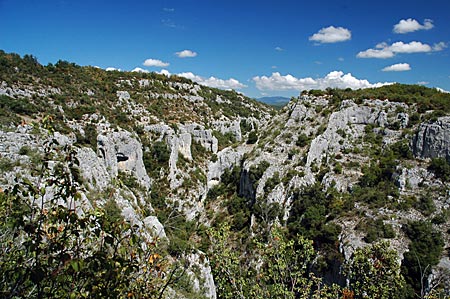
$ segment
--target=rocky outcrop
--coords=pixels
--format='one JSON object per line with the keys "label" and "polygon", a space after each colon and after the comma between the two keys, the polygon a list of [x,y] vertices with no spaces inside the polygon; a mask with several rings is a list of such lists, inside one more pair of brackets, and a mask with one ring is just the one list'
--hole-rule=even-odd
{"label": "rocky outcrop", "polygon": [[79,167],[89,189],[96,189],[99,191],[103,191],[109,186],[111,181],[111,177],[106,168],[104,163],[91,148],[82,147],[77,150],[77,158],[79,162]]}
{"label": "rocky outcrop", "polygon": [[[209,260],[203,252],[190,253],[186,258],[189,264],[188,274],[190,277],[193,284],[193,288],[197,293],[202,294],[209,299],[216,299],[217,297],[216,290],[216,286],[215,286],[211,268],[209,264]],[[197,273],[195,273],[191,270],[194,268]]]}
{"label": "rocky outcrop", "polygon": [[240,119],[232,121],[228,120],[222,120],[214,121],[212,125],[218,131],[223,134],[229,133],[233,134],[234,138],[238,141],[242,141],[242,137],[240,125]]}
{"label": "rocky outcrop", "polygon": [[387,123],[387,117],[385,111],[380,111],[378,107],[362,106],[357,105],[352,101],[343,101],[340,110],[332,113],[328,121],[327,127],[323,134],[316,137],[311,143],[310,149],[308,153],[307,163],[308,167],[312,162],[316,161],[320,162],[326,156],[337,152],[344,147],[344,141],[343,134],[348,134],[352,137],[351,140],[354,140],[363,133],[361,125],[375,124],[379,126],[385,126]]}
{"label": "rocky outcrop", "polygon": [[127,172],[135,177],[141,185],[149,188],[151,183],[150,179],[147,174],[143,162],[142,144],[129,132],[125,131],[120,131],[118,132],[112,132],[104,134],[99,134],[97,138],[98,153],[102,160],[107,170],[112,177],[116,177],[119,170]]}
{"label": "rocky outcrop", "polygon": [[420,125],[417,132],[414,137],[412,141],[412,147],[414,155],[419,158],[435,158],[439,157],[447,159],[447,161],[450,161],[450,117],[440,117],[437,121],[433,122],[424,123]]}
{"label": "rocky outcrop", "polygon": [[211,188],[216,185],[220,182],[220,178],[226,169],[231,169],[235,166],[239,164],[244,154],[244,151],[236,150],[232,148],[225,148],[217,154],[217,161],[210,161],[208,165],[207,182],[208,188]]}

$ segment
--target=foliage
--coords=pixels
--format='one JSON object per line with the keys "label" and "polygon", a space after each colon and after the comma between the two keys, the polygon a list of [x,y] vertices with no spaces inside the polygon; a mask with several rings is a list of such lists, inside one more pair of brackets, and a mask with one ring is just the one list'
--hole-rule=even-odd
{"label": "foliage", "polygon": [[[117,212],[117,208],[111,201],[105,205],[105,209],[83,210],[79,188],[79,175],[74,151],[66,147],[61,150],[53,140],[44,147],[44,161],[36,182],[25,179],[12,188],[0,193],[0,217],[5,220],[0,223],[0,294],[3,298],[156,298],[164,292],[169,281],[161,276],[163,272],[170,271],[169,264],[159,253],[158,244],[142,239],[139,229],[125,222]],[[48,167],[50,161],[61,161],[53,168]],[[63,152],[62,158],[54,154],[58,152]]]}
{"label": "foliage", "polygon": [[222,133],[216,130],[213,131],[213,136],[217,138],[218,142],[218,145],[219,149],[222,149],[235,143],[236,141],[236,139],[233,133],[233,132],[230,131],[225,133]]}
{"label": "foliage", "polygon": [[321,251],[324,259],[323,264],[320,265],[321,271],[325,271],[329,269],[333,263],[338,262],[343,259],[337,248],[338,241],[338,237],[341,231],[341,227],[331,221],[339,213],[342,208],[335,203],[342,200],[331,188],[327,191],[323,191],[319,182],[315,184],[296,191],[293,195],[293,201],[289,217],[287,221],[287,225],[291,238],[297,235],[302,235],[309,239],[313,240],[315,248]]}
{"label": "foliage", "polygon": [[436,176],[446,182],[450,181],[450,163],[444,158],[433,158],[430,163],[428,169],[433,172]]}
{"label": "foliage", "polygon": [[305,146],[310,142],[311,138],[306,135],[306,134],[303,133],[298,136],[296,141],[296,145],[300,147],[304,147]]}
{"label": "foliage", "polygon": [[255,144],[257,142],[258,138],[257,134],[255,130],[253,130],[249,133],[248,138],[246,143],[249,144]]}
{"label": "foliage", "polygon": [[369,219],[364,222],[358,223],[357,229],[364,231],[366,234],[364,240],[369,243],[372,243],[376,241],[380,238],[395,238],[395,233],[392,227],[392,225],[388,224],[384,224],[383,220],[381,219],[373,220]]}
{"label": "foliage", "polygon": [[143,153],[143,161],[145,168],[147,172],[150,176],[155,178],[159,177],[159,172],[161,168],[168,167],[168,162],[170,158],[170,152],[168,147],[166,143],[162,141],[157,141],[151,145],[150,150]]}
{"label": "foliage", "polygon": [[269,162],[265,161],[261,161],[257,166],[253,165],[250,167],[249,172],[249,177],[252,183],[254,184],[259,181],[262,177],[266,169],[270,166]]}
{"label": "foliage", "polygon": [[327,89],[326,93],[333,96],[333,98],[340,99],[350,99],[352,98],[357,100],[368,99],[382,99],[380,100],[388,99],[391,101],[396,101],[405,103],[409,105],[416,104],[420,113],[422,113],[428,110],[440,110],[446,114],[450,113],[450,95],[446,93],[441,92],[436,89],[418,85],[394,84],[375,88],[370,88],[354,90],[348,89]]}
{"label": "foliage", "polygon": [[428,286],[427,283],[427,278],[431,271],[431,267],[438,263],[443,250],[444,242],[440,233],[434,229],[431,223],[423,221],[412,221],[414,222],[409,222],[405,229],[405,231],[411,242],[406,253],[404,254],[404,258],[401,269],[407,283],[407,290],[405,298],[415,298],[415,296],[423,297]]}
{"label": "foliage", "polygon": [[349,289],[354,292],[354,299],[363,298],[383,299],[398,298],[402,298],[401,290],[405,282],[403,277],[400,273],[400,265],[397,259],[398,257],[397,252],[389,248],[389,242],[381,242],[362,248],[356,249],[350,261],[345,264],[344,271],[348,278],[349,284]]}
{"label": "foliage", "polygon": [[224,224],[216,229],[211,229],[209,233],[211,240],[211,249],[210,254],[213,273],[216,280],[219,298],[254,298],[258,299],[267,298],[335,298],[339,293],[339,288],[335,286],[327,286],[311,272],[311,266],[316,256],[311,241],[307,240],[300,236],[295,239],[287,240],[281,228],[275,227],[271,230],[268,242],[253,241],[253,253],[258,261],[257,265],[250,263],[246,259],[242,259],[233,241],[229,226]]}

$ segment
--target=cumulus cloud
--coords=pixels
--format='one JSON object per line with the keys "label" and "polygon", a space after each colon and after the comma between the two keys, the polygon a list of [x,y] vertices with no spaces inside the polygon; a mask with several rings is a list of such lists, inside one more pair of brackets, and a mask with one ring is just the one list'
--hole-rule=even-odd
{"label": "cumulus cloud", "polygon": [[416,20],[411,18],[406,19],[406,20],[402,19],[398,24],[394,25],[393,32],[396,33],[403,34],[412,32],[420,30],[429,30],[433,28],[434,27],[433,22],[433,21],[429,19],[425,19],[423,25],[422,25]]}
{"label": "cumulus cloud", "polygon": [[326,89],[327,87],[336,88],[349,88],[354,89],[374,87],[378,87],[392,83],[377,83],[373,84],[366,80],[356,78],[350,73],[345,74],[341,71],[332,71],[324,77],[315,79],[310,77],[302,78],[297,78],[289,74],[283,76],[278,72],[272,73],[271,77],[265,76],[256,76],[252,79],[255,83],[257,88],[260,90],[270,90],[274,91],[291,90],[298,90],[296,91],[315,89]]}
{"label": "cumulus cloud", "polygon": [[149,73],[149,71],[141,68],[139,67],[137,67],[132,70],[130,71],[132,72],[145,73]]}
{"label": "cumulus cloud", "polygon": [[284,51],[284,49],[278,46],[274,48],[276,49],[275,50],[280,52]]}
{"label": "cumulus cloud", "polygon": [[168,70],[164,69],[160,70],[162,71],[156,72],[156,73],[164,75],[168,77],[172,76],[171,75],[171,74]]}
{"label": "cumulus cloud", "polygon": [[170,65],[170,64],[157,59],[153,59],[149,58],[150,59],[146,59],[143,64],[144,66],[153,67],[166,67]]}
{"label": "cumulus cloud", "polygon": [[341,27],[328,26],[330,27],[323,28],[319,30],[319,32],[309,37],[309,41],[314,41],[320,43],[333,43],[346,41],[351,39],[351,31],[345,28]]}
{"label": "cumulus cloud", "polygon": [[448,91],[438,87],[436,87],[436,91],[437,90],[442,93],[450,93],[450,91]]}
{"label": "cumulus cloud", "polygon": [[108,67],[104,70],[109,71],[121,71],[121,69],[119,68],[112,67]]}
{"label": "cumulus cloud", "polygon": [[231,78],[226,80],[217,78],[212,76],[208,78],[206,78],[196,75],[191,72],[186,72],[178,74],[178,76],[184,77],[200,84],[203,85],[210,87],[224,89],[239,89],[248,87],[237,80],[233,78]]}
{"label": "cumulus cloud", "polygon": [[393,72],[408,71],[412,69],[408,63],[399,63],[397,64],[393,64],[395,65],[388,66],[382,69],[382,71],[387,72]]}
{"label": "cumulus cloud", "polygon": [[407,43],[406,44],[400,41],[401,42],[396,42],[392,44],[392,45],[388,47],[392,52],[397,53],[413,53],[428,52],[432,51],[432,47],[427,44],[424,44],[420,42],[414,41]]}
{"label": "cumulus cloud", "polygon": [[366,80],[353,77],[350,73],[346,74],[340,71],[333,71],[324,77],[315,79],[310,77],[304,78],[297,78],[289,74],[284,76],[277,72],[272,74],[270,77],[264,76],[257,76],[252,78],[259,90],[297,90],[324,89],[328,87],[335,88],[349,88],[354,89],[383,86],[392,83],[377,83],[373,84]]}
{"label": "cumulus cloud", "polygon": [[381,43],[376,45],[375,49],[370,49],[363,51],[359,52],[357,55],[358,58],[390,58],[394,57],[397,53],[423,53],[435,51],[442,51],[447,45],[443,42],[438,43],[431,47],[430,45],[415,41],[407,43],[400,41],[394,43],[390,45],[386,43]]}
{"label": "cumulus cloud", "polygon": [[174,53],[180,58],[196,57],[197,55],[197,53],[193,51],[189,50],[184,50],[182,51]]}

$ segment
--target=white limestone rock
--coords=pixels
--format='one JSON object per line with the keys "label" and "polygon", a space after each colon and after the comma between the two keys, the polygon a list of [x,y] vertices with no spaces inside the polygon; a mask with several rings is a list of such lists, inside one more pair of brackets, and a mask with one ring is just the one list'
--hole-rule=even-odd
{"label": "white limestone rock", "polygon": [[105,134],[99,134],[97,137],[97,143],[99,156],[103,159],[103,162],[111,177],[116,177],[119,170],[125,171],[134,176],[142,186],[149,188],[151,184],[151,181],[146,172],[143,162],[142,144],[128,131],[121,131],[117,132],[108,132]]}
{"label": "white limestone rock", "polygon": [[412,146],[413,152],[416,157],[423,158],[435,158],[440,157],[445,158],[450,162],[450,115],[445,117],[440,117],[436,122],[428,123],[423,123],[419,126],[418,131],[414,137],[412,141]]}

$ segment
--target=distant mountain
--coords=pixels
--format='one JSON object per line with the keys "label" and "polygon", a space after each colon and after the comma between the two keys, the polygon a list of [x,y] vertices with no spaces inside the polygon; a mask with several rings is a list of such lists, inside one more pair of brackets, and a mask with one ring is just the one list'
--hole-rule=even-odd
{"label": "distant mountain", "polygon": [[259,101],[269,105],[276,106],[282,106],[286,104],[290,101],[290,98],[278,96],[273,96],[275,97],[264,97],[257,99]]}

